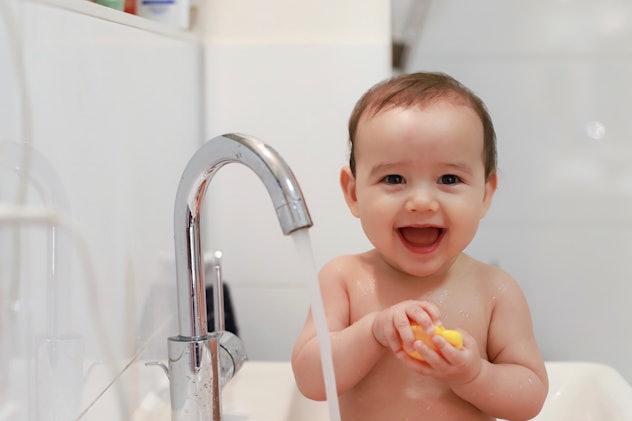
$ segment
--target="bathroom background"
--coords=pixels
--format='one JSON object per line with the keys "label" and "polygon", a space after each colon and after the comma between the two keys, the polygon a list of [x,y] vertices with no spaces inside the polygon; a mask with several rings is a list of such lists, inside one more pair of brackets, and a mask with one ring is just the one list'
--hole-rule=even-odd
{"label": "bathroom background", "polygon": [[[436,70],[448,72],[478,93],[488,105],[497,129],[500,165],[499,189],[492,208],[468,252],[507,270],[521,282],[531,306],[537,336],[546,360],[598,361],[612,366],[632,382],[630,324],[632,211],[632,98],[632,5],[623,0],[574,0],[515,2],[480,0],[474,2],[393,0],[315,1],[212,1],[196,4],[191,30],[185,31],[81,0],[9,0],[0,2],[0,420],[43,419],[43,413],[64,420],[79,413],[96,420],[109,400],[119,402],[119,414],[104,419],[129,419],[156,369],[136,362],[166,360],[166,337],[177,334],[173,241],[173,203],[180,175],[196,148],[209,138],[228,132],[250,133],[273,146],[288,161],[301,185],[315,224],[310,233],[317,267],[337,254],[359,252],[369,247],[357,221],[348,213],[338,186],[338,170],[347,160],[346,121],[355,101],[371,85],[393,74],[390,49],[393,39],[407,46],[397,71]],[[206,251],[222,250],[224,277],[230,288],[238,326],[252,360],[287,360],[307,312],[309,271],[300,266],[292,238],[283,237],[264,186],[245,168],[231,164],[217,173],[206,195],[204,227]]]}

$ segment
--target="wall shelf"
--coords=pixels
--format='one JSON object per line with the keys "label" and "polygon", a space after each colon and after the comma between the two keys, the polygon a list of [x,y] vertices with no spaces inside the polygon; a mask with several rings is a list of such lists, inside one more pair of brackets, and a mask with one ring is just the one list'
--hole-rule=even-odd
{"label": "wall shelf", "polygon": [[167,37],[197,43],[199,40],[196,34],[191,30],[182,30],[132,14],[117,10],[86,0],[27,0],[34,3],[40,3],[103,20],[166,36]]}

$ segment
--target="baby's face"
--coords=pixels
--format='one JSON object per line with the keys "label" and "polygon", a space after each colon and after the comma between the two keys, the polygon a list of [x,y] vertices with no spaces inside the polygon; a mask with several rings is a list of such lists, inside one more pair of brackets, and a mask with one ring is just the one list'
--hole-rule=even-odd
{"label": "baby's face", "polygon": [[486,180],[483,158],[483,126],[478,116],[470,107],[450,101],[439,101],[423,107],[396,108],[380,112],[375,117],[362,119],[357,131],[355,149],[356,175],[343,190],[353,214],[360,218],[367,237],[391,265],[405,272],[419,276],[428,276],[446,270],[463,249],[470,243],[491,202],[496,183],[495,175]]}

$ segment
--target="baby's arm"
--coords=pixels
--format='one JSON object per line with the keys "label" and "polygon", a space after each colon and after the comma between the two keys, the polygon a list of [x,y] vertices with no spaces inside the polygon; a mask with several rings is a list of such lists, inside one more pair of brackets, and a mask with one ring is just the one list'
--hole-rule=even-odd
{"label": "baby's arm", "polygon": [[[354,386],[368,373],[385,350],[374,338],[372,328],[375,313],[369,313],[349,326],[349,301],[344,284],[344,278],[349,257],[340,257],[324,265],[319,274],[321,291],[325,305],[326,315],[330,334],[338,395]],[[319,344],[314,323],[310,312],[305,325],[296,342],[292,357],[292,365],[297,386],[303,395],[314,400],[326,400],[325,389],[321,365]]]}
{"label": "baby's arm", "polygon": [[[541,409],[548,391],[548,381],[544,363],[534,337],[530,314],[526,300],[519,286],[508,277],[498,280],[500,286],[498,290],[505,292],[497,297],[491,320],[487,346],[489,361],[482,359],[479,372],[473,379],[463,384],[453,384],[452,388],[454,392],[486,413],[503,419],[526,420],[535,417]],[[448,345],[443,343],[443,348]]]}

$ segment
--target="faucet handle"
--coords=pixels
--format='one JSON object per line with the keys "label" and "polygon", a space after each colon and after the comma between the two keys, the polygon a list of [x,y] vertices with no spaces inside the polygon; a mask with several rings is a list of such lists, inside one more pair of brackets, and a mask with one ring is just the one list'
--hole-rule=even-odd
{"label": "faucet handle", "polygon": [[156,366],[162,369],[166,375],[169,380],[169,369],[166,364],[160,361],[150,361],[152,362],[147,362],[146,361],[145,366]]}
{"label": "faucet handle", "polygon": [[226,384],[240,370],[247,358],[244,343],[239,337],[228,331],[219,332],[220,336],[219,343],[221,348],[220,355],[221,379],[222,386]]}

